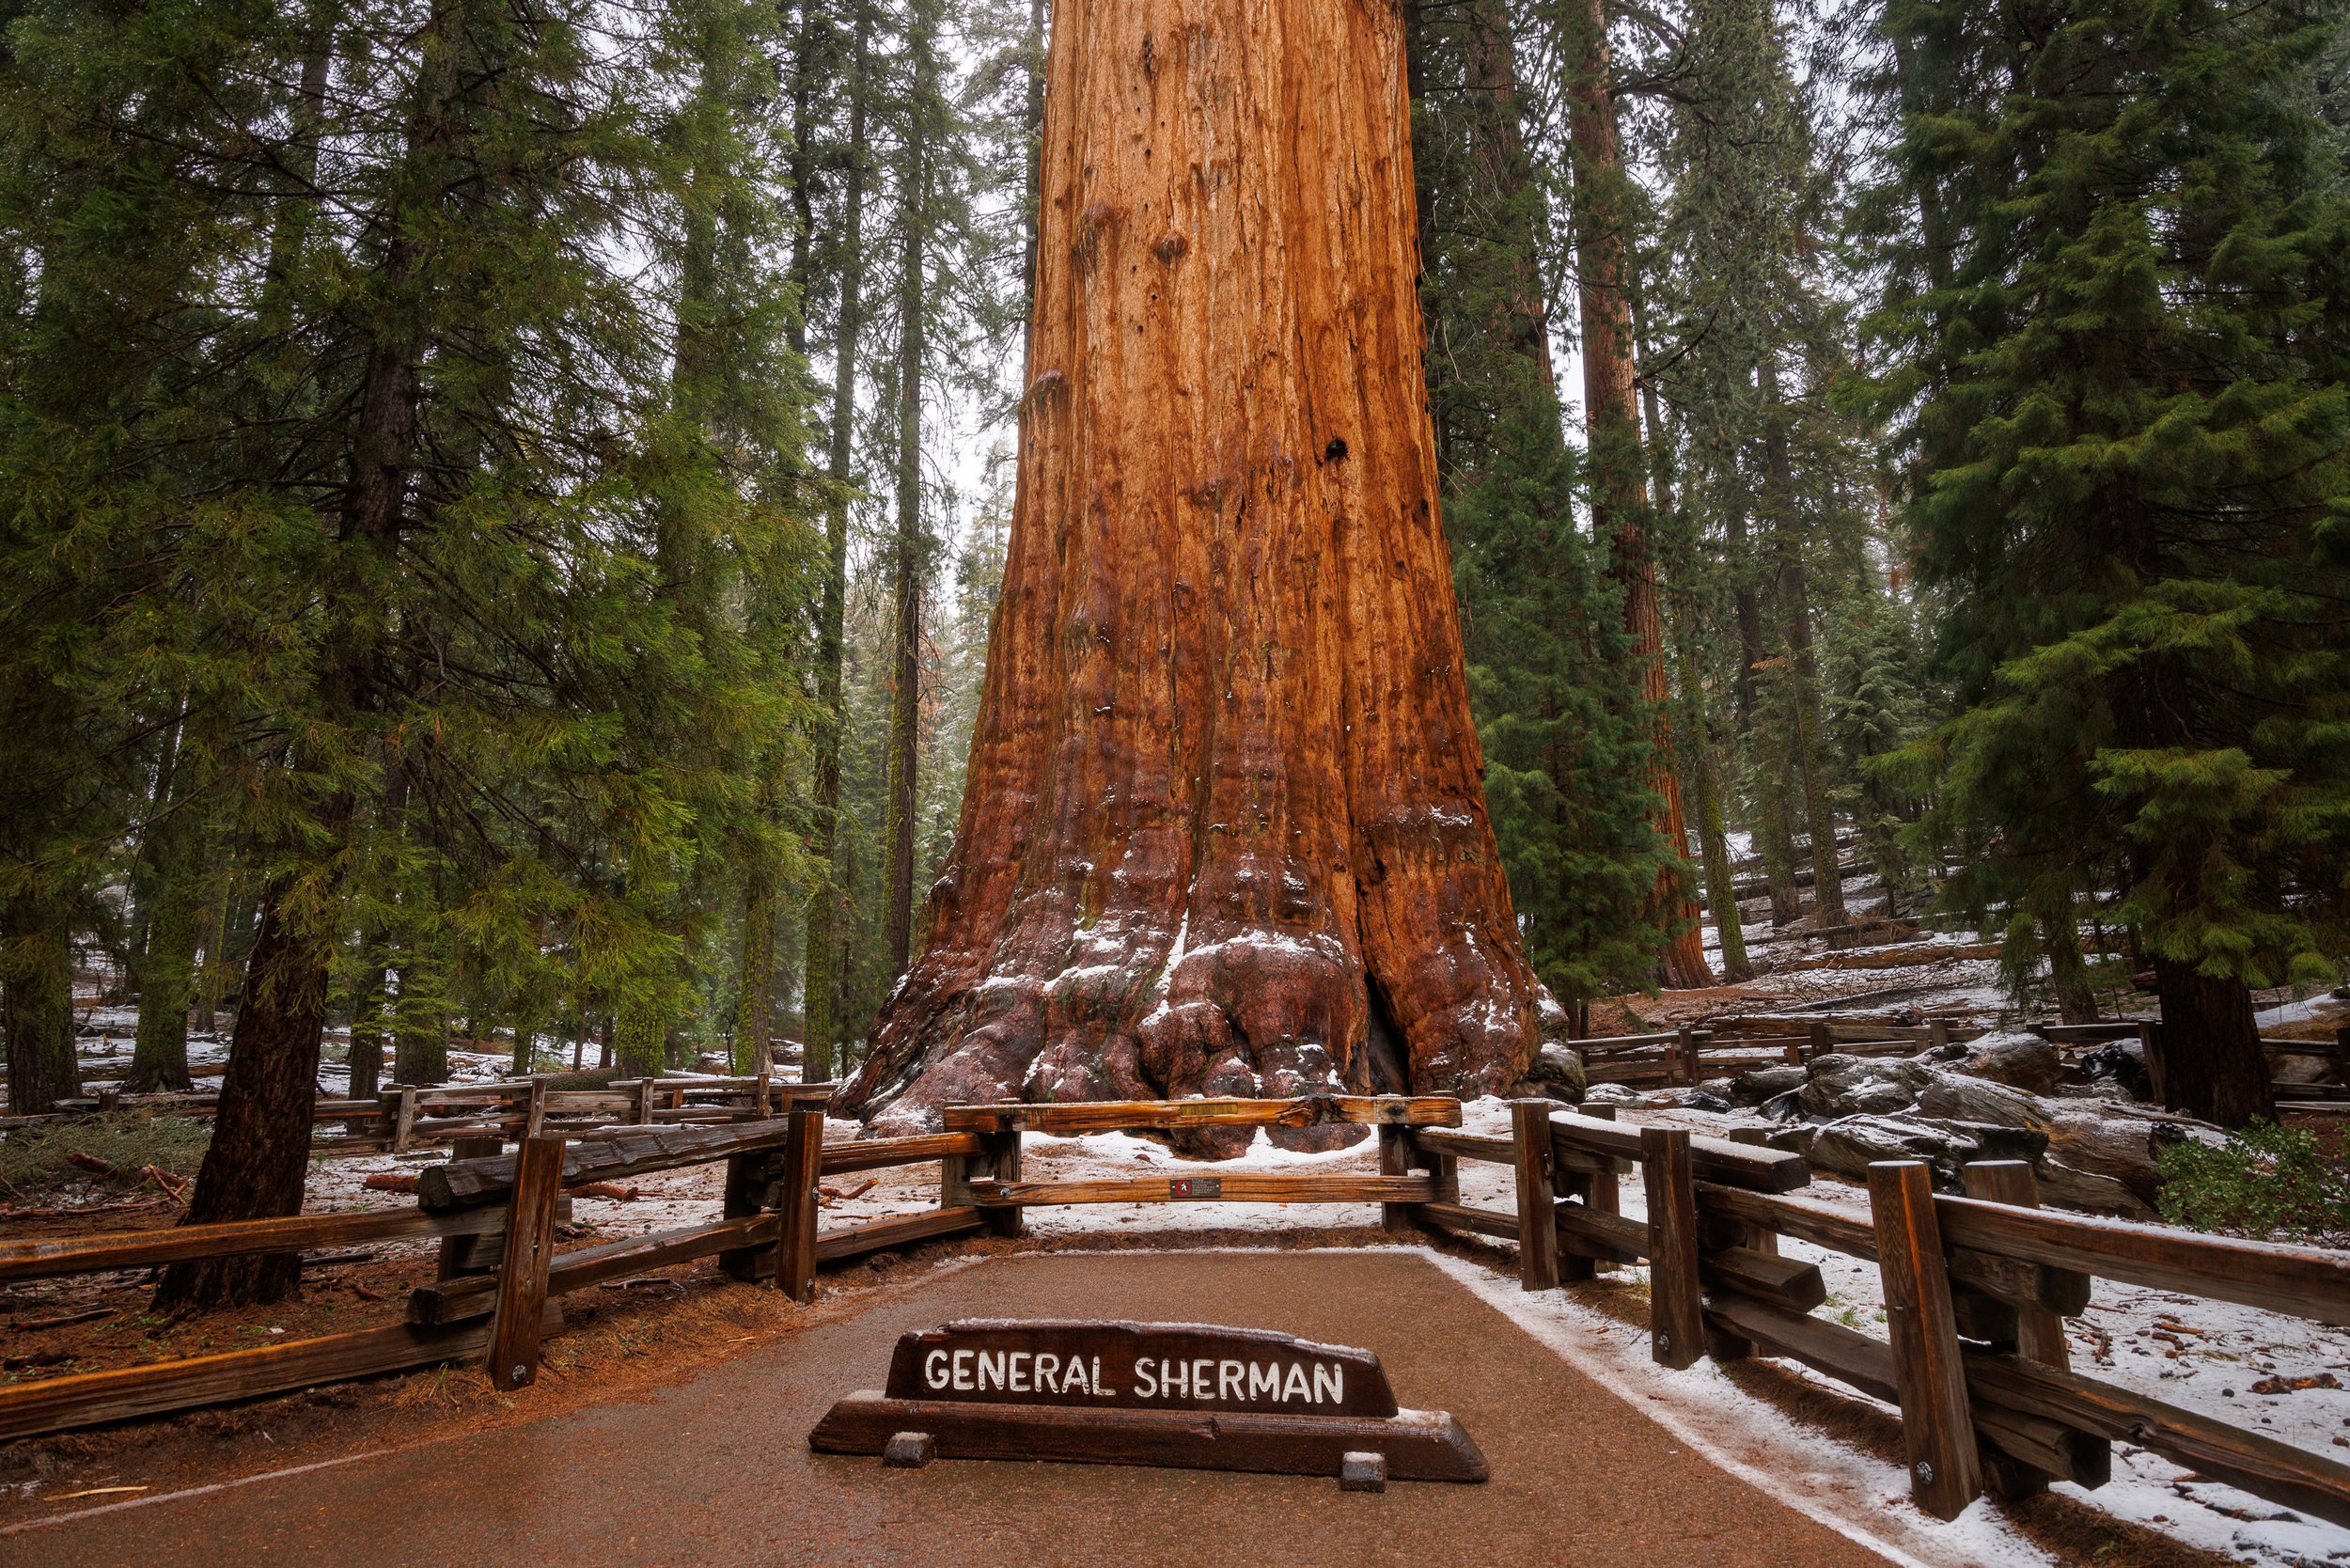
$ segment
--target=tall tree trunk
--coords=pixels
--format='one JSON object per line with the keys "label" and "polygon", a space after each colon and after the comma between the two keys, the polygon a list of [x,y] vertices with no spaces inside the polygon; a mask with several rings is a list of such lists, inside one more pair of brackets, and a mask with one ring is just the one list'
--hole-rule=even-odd
{"label": "tall tree trunk", "polygon": [[2228,1127],[2242,1127],[2256,1120],[2275,1121],[2274,1090],[2248,990],[2241,980],[2211,978],[2199,973],[2193,962],[2156,957],[2154,963],[2162,1020],[2155,1032],[2155,1046],[2166,1105]]}
{"label": "tall tree trunk", "polygon": [[1733,715],[1740,745],[1753,779],[1756,809],[1751,837],[1765,871],[1771,903],[1771,921],[1775,930],[1794,923],[1802,912],[1795,878],[1794,853],[1777,771],[1770,762],[1758,682],[1768,663],[1756,570],[1750,552],[1745,507],[1734,502],[1727,510],[1725,552],[1732,578],[1732,592],[1740,655],[1734,689]]}
{"label": "tall tree trunk", "polygon": [[1026,319],[1033,320],[1036,293],[1038,247],[1041,218],[1042,144],[1045,90],[1045,46],[1049,0],[1030,0],[1029,26],[1023,67],[1026,74],[1024,122],[1026,163],[1024,189],[1027,205],[1022,273]]}
{"label": "tall tree trunk", "polygon": [[775,930],[776,907],[772,880],[759,879],[745,896],[743,918],[742,951],[734,1046],[734,1069],[739,1073],[754,1073],[770,1060],[776,955]]}
{"label": "tall tree trunk", "polygon": [[56,1102],[80,1092],[71,996],[71,948],[70,929],[59,907],[32,897],[20,896],[10,901],[0,954],[0,1032],[5,1032],[10,1116],[53,1114]]}
{"label": "tall tree trunk", "polygon": [[1684,768],[1691,776],[1699,820],[1700,855],[1707,902],[1715,917],[1722,951],[1723,980],[1734,983],[1751,977],[1735,891],[1735,875],[1728,845],[1723,808],[1716,772],[1693,613],[1676,615],[1676,637],[1686,725],[1682,753]]}
{"label": "tall tree trunk", "polygon": [[895,605],[892,693],[887,747],[884,928],[892,980],[904,973],[911,957],[920,700],[920,648],[924,571],[921,463],[922,399],[927,340],[926,241],[931,220],[929,209],[931,117],[937,91],[935,0],[915,0],[911,41],[916,70],[902,159],[903,249],[900,279],[900,331],[898,382],[897,517],[892,572]]}
{"label": "tall tree trunk", "polygon": [[824,1082],[833,1074],[840,959],[837,949],[843,894],[835,868],[841,776],[840,755],[849,505],[865,261],[862,227],[868,147],[867,118],[870,11],[859,0],[851,66],[848,149],[843,199],[838,316],[833,347],[834,381],[827,470],[833,491],[827,504],[825,569],[820,605],[817,673],[820,722],[816,739],[813,820],[808,856],[819,876],[806,911],[803,1007],[803,1081]]}
{"label": "tall tree trunk", "polygon": [[1764,400],[1766,479],[1773,496],[1770,516],[1779,608],[1784,620],[1792,713],[1794,757],[1801,777],[1814,880],[1815,925],[1841,925],[1847,922],[1836,822],[1826,782],[1827,754],[1801,541],[1796,520],[1786,408],[1780,397],[1776,366],[1767,356],[1760,368],[1760,386]]}
{"label": "tall tree trunk", "polygon": [[1391,8],[1210,0],[1205,10],[1141,1],[1061,11],[1051,40],[1038,288],[1012,531],[956,843],[932,894],[927,949],[885,1003],[866,1064],[838,1102],[885,1129],[931,1124],[943,1103],[1227,1093],[1280,1096],[1343,1086],[1499,1092],[1516,1084],[1537,1045],[1537,982],[1524,962],[1483,801],[1423,385],[1401,17]]}
{"label": "tall tree trunk", "polygon": [[140,972],[139,1008],[133,1058],[123,1088],[134,1092],[185,1092],[193,1087],[187,1058],[188,1011],[193,988],[197,929],[205,899],[200,823],[174,816],[149,839],[155,855],[158,886]]}
{"label": "tall tree trunk", "polygon": [[1671,852],[1655,887],[1654,907],[1668,934],[1659,958],[1660,979],[1669,988],[1711,985],[1693,900],[1684,809],[1674,764],[1662,626],[1635,397],[1634,337],[1626,262],[1627,183],[1618,145],[1603,0],[1590,0],[1577,13],[1582,55],[1569,106],[1587,430],[1594,476],[1594,532],[1612,541],[1610,572],[1623,592],[1625,625],[1653,722],[1649,783],[1659,800],[1653,825]]}
{"label": "tall tree trunk", "polygon": [[[183,1224],[199,1225],[297,1214],[303,1205],[333,943],[332,926],[320,911],[306,906],[292,875],[281,875],[266,886],[213,1127]],[[165,1267],[154,1299],[159,1311],[272,1302],[290,1293],[298,1283],[298,1252],[180,1262]]]}

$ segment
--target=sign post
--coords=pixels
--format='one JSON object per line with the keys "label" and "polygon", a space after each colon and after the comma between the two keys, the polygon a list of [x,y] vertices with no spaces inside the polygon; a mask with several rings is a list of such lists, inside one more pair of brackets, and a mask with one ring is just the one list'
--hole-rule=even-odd
{"label": "sign post", "polygon": [[889,1456],[892,1464],[919,1465],[932,1458],[1051,1460],[1343,1477],[1350,1489],[1376,1489],[1371,1478],[1482,1482],[1489,1474],[1482,1453],[1449,1412],[1400,1409],[1376,1355],[1365,1350],[1310,1342],[1278,1333],[1198,1325],[1060,1320],[966,1320],[903,1336],[895,1350],[885,1392],[861,1390],[838,1401],[809,1436],[817,1452]]}

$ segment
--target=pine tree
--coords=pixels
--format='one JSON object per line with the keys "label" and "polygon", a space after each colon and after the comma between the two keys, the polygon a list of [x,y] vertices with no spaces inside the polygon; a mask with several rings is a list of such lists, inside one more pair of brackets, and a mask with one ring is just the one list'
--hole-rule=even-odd
{"label": "pine tree", "polygon": [[[1891,183],[1876,197],[1888,289],[1879,321],[1888,406],[1907,409],[1907,523],[1936,618],[1939,660],[1964,708],[1919,748],[1940,778],[1940,809],[1972,857],[1952,886],[1963,907],[2067,925],[2082,901],[2105,900],[2154,961],[2163,1014],[2155,1066],[2171,1103],[2234,1125],[2273,1108],[2249,993],[2289,980],[2329,979],[2350,942],[2343,919],[2350,777],[2339,606],[2350,590],[2349,391],[2350,243],[2328,133],[2311,107],[2310,71],[2341,22],[2326,5],[2242,7],[2207,0],[2043,0],[2023,8],[1896,2],[1883,18],[1893,66],[1875,90],[1902,114]],[[1908,236],[1922,211],[1957,242],[1941,255]]]}

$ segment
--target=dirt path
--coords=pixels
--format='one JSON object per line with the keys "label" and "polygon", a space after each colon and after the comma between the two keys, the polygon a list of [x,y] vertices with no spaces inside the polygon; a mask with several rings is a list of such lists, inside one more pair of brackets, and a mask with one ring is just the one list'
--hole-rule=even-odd
{"label": "dirt path", "polygon": [[[413,1563],[442,1559],[617,1563],[1164,1563],[1571,1561],[1582,1568],[1680,1562],[1859,1565],[1885,1560],[1711,1466],[1414,1254],[1069,1254],[986,1262],[890,1295],[870,1310],[747,1353],[708,1374],[637,1401],[0,1536],[0,1560],[61,1567],[130,1561]],[[962,1315],[1078,1315],[1253,1325],[1378,1350],[1403,1403],[1452,1409],[1491,1460],[1494,1480],[1482,1486],[1397,1485],[1384,1496],[1341,1495],[1331,1481],[1109,1467],[944,1462],[917,1473],[807,1452],[805,1434],[836,1394],[879,1384],[898,1334]]]}

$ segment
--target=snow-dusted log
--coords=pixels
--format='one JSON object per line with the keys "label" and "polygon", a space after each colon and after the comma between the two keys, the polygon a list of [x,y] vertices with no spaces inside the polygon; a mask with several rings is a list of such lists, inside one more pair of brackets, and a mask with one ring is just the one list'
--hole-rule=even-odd
{"label": "snow-dusted log", "polygon": [[[1484,805],[1423,386],[1409,129],[1399,13],[1375,0],[1137,0],[1058,9],[1049,65],[1039,267],[1012,535],[955,848],[929,901],[927,946],[890,998],[838,1108],[891,1132],[930,1125],[947,1103],[1355,1090],[1507,1091],[1536,1052],[1540,989],[1522,954]],[[1305,1129],[1299,1142],[1348,1137],[1354,1129]]]}

